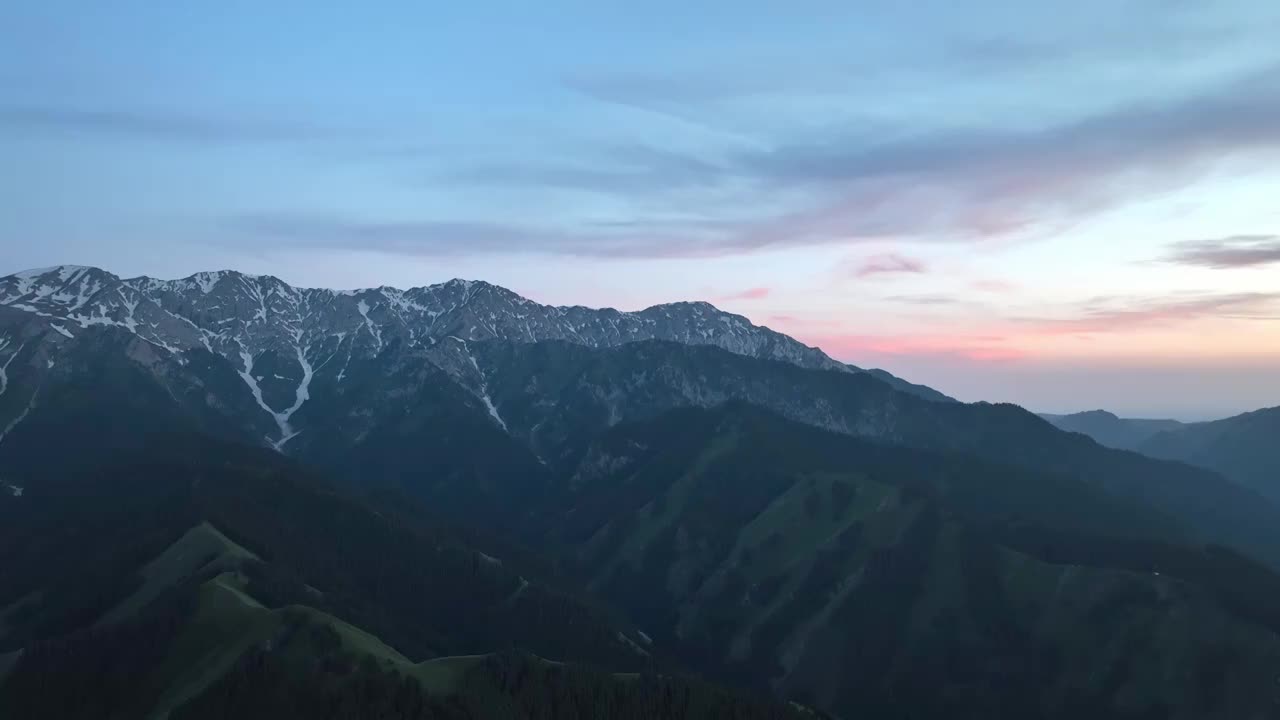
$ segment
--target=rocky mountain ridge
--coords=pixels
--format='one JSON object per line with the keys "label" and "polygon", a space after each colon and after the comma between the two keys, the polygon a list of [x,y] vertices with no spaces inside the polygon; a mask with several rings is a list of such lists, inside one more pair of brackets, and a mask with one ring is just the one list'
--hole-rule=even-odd
{"label": "rocky mountain ridge", "polygon": [[[496,340],[521,343],[559,340],[599,349],[644,340],[663,340],[692,345],[712,345],[740,355],[786,362],[806,368],[853,372],[862,370],[832,359],[820,350],[703,302],[677,302],[635,311],[540,305],[504,288],[480,281],[457,280],[405,290],[387,287],[343,291],[294,287],[272,276],[255,276],[233,271],[200,272],[184,279],[122,278],[98,268],[66,265],[21,272],[0,278],[0,306],[38,318],[34,331],[54,332],[68,340],[89,328],[112,327],[126,330],[163,352],[177,357],[202,348],[231,361],[258,405],[273,417],[278,431],[269,438],[278,448],[297,433],[291,418],[310,398],[312,377],[326,366],[340,383],[353,359],[371,359],[393,345],[416,349],[475,393],[502,423],[488,398],[485,380],[469,350],[469,342]],[[877,372],[877,378],[937,401],[947,399],[939,393]],[[5,336],[12,353],[0,363],[11,361],[21,341]]]}

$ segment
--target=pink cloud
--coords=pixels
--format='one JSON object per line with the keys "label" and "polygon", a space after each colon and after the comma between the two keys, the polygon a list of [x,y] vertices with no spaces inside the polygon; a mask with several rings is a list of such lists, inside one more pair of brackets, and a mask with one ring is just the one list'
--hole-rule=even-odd
{"label": "pink cloud", "polygon": [[883,274],[918,274],[926,272],[926,266],[921,261],[894,253],[888,253],[869,257],[858,264],[854,271],[855,276],[862,278]]}
{"label": "pink cloud", "polygon": [[717,299],[723,301],[744,300],[758,300],[767,298],[771,293],[771,288],[767,287],[753,287],[734,293],[721,296]]}

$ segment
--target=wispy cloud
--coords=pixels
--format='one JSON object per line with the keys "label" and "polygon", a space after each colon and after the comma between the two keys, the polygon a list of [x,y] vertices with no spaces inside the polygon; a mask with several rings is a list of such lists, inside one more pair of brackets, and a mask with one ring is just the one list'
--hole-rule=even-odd
{"label": "wispy cloud", "polygon": [[530,224],[457,220],[371,220],[337,213],[300,211],[239,214],[219,219],[214,229],[219,244],[252,248],[267,243],[276,248],[354,249],[410,256],[443,257],[502,253],[617,258],[672,257],[707,257],[723,253],[721,231],[715,226],[700,227],[662,228],[662,232],[650,233],[640,223],[596,224],[574,227],[553,227]]}
{"label": "wispy cloud", "polygon": [[717,299],[723,301],[746,300],[761,300],[769,297],[771,293],[771,288],[767,287],[754,287],[733,293],[720,296]]}
{"label": "wispy cloud", "polygon": [[[883,86],[916,81],[961,82],[994,77],[1006,82],[1023,72],[1066,67],[1124,65],[1157,49],[1163,58],[1203,57],[1205,45],[1224,45],[1266,32],[1266,24],[1236,28],[1217,23],[1188,22],[1176,10],[1196,7],[1185,0],[1133,0],[1123,11],[1147,21],[1140,28],[1132,23],[1090,24],[1085,32],[1063,26],[1061,34],[998,32],[953,32],[969,24],[942,12],[933,18],[952,32],[941,33],[913,16],[910,29],[919,37],[932,32],[930,43],[895,42],[886,47],[869,42],[862,52],[800,64],[769,56],[724,59],[689,68],[597,68],[568,75],[562,83],[570,89],[597,100],[656,112],[681,111],[683,115],[712,105],[761,99],[775,105],[798,94],[840,97],[861,84]],[[981,26],[981,7],[969,16]],[[851,8],[853,15],[866,14]]]}
{"label": "wispy cloud", "polygon": [[812,188],[818,201],[786,218],[777,229],[798,228],[803,235],[843,239],[868,235],[939,239],[979,240],[1034,231],[1053,232],[1137,197],[1196,179],[1218,160],[1250,151],[1275,153],[1280,145],[1280,69],[1277,64],[1228,83],[1160,101],[1144,100],[1072,121],[1028,130],[996,127],[980,129],[956,128],[868,134],[865,130],[799,139],[739,155],[737,161],[744,174],[779,186]]}
{"label": "wispy cloud", "polygon": [[219,222],[220,237],[225,243],[252,245],[266,240],[280,247],[307,248],[352,248],[406,255],[447,255],[480,254],[543,248],[553,240],[566,250],[575,240],[567,235],[552,234],[540,229],[519,227],[501,223],[421,220],[405,221],[369,221],[334,213],[304,212],[275,212],[237,215]]}
{"label": "wispy cloud", "polygon": [[[1138,333],[1178,328],[1188,323],[1221,320],[1280,323],[1280,292],[1260,293],[1177,294],[1162,296],[1099,297],[1062,307],[1060,315],[972,318],[965,323],[968,329],[937,325],[935,332],[870,335],[841,332],[838,328],[817,326],[800,319],[788,324],[793,335],[836,356],[854,362],[876,357],[907,356],[992,361],[1018,360],[1045,353],[1044,348],[1067,338],[1072,343],[1104,342],[1105,337],[1126,338]],[[947,305],[951,299],[941,296],[918,296],[920,306]],[[912,302],[912,296],[886,299]]]}
{"label": "wispy cloud", "polygon": [[1228,237],[1181,242],[1172,245],[1165,262],[1218,269],[1245,268],[1280,263],[1280,235],[1237,235]]}
{"label": "wispy cloud", "polygon": [[890,253],[872,256],[856,262],[852,273],[857,277],[864,278],[877,275],[896,274],[920,274],[926,272],[926,266],[922,261],[895,253]]}
{"label": "wispy cloud", "polygon": [[[564,218],[562,239],[546,238],[546,252],[633,256],[723,256],[773,248],[885,241],[974,243],[1058,234],[1093,216],[1151,194],[1197,181],[1224,159],[1246,159],[1258,163],[1280,151],[1280,64],[1195,89],[1129,101],[1079,117],[1024,126],[947,126],[934,117],[913,117],[901,124],[850,121],[827,129],[785,124],[746,141],[709,142],[697,151],[650,145],[573,148],[561,158],[453,168],[438,180],[454,189],[460,180],[472,188],[531,189],[560,188],[604,198],[635,231],[619,240],[616,229]],[[696,82],[674,96],[697,96],[702,89]],[[750,93],[753,89],[729,87],[705,92]]]}
{"label": "wispy cloud", "polygon": [[1153,327],[1175,326],[1182,323],[1210,318],[1261,321],[1280,321],[1280,292],[1251,292],[1246,293],[1192,294],[1145,297],[1100,297],[1081,303],[1071,314],[1058,317],[1018,318],[1014,319],[1028,331],[1039,334],[1079,334],[1120,332]]}
{"label": "wispy cloud", "polygon": [[245,117],[234,117],[141,108],[117,108],[113,109],[40,105],[0,105],[0,128],[26,132],[57,132],[110,135],[174,142],[207,143],[281,142],[303,140],[331,134],[333,132],[311,124]]}
{"label": "wispy cloud", "polygon": [[725,167],[714,159],[664,149],[650,145],[626,145],[599,150],[577,159],[571,157],[520,162],[510,161],[502,163],[460,167],[443,172],[443,180],[450,182],[460,182],[478,186],[521,187],[554,187],[612,194],[645,192],[668,193],[674,190],[713,186],[731,179]]}

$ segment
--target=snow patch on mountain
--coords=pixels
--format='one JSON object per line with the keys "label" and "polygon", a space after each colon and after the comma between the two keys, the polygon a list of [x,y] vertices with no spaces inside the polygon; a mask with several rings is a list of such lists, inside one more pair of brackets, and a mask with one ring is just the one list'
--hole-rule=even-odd
{"label": "snow patch on mountain", "polygon": [[476,373],[478,385],[477,395],[487,409],[492,418],[499,424],[504,431],[508,431],[507,425],[500,415],[488,392],[486,379],[477,362],[471,353],[466,341],[454,336],[449,336],[450,338],[461,344],[464,353]]}
{"label": "snow patch on mountain", "polygon": [[357,309],[364,320],[365,326],[368,330],[370,335],[374,338],[377,343],[377,348],[379,352],[383,349],[383,343],[381,329],[373,322],[369,316],[370,307],[364,299],[358,300]]}
{"label": "snow patch on mountain", "polygon": [[217,282],[221,280],[223,276],[222,271],[215,271],[211,272],[200,272],[190,277],[196,287],[198,287],[203,294],[208,295],[216,286]]}
{"label": "snow patch on mountain", "polygon": [[[26,344],[20,344],[5,360],[0,366],[0,395],[2,395],[8,390],[9,381],[7,372],[9,366],[12,362],[24,348]],[[12,342],[6,338],[0,338],[0,352],[11,346]]]}
{"label": "snow patch on mountain", "polygon": [[0,431],[0,443],[23,421],[27,418],[30,412],[36,407],[41,388],[37,387],[23,410]]}
{"label": "snow patch on mountain", "polygon": [[288,438],[290,430],[285,419],[265,402],[261,388],[253,373],[254,362],[253,355],[247,351],[242,349],[240,353],[240,358],[243,364],[243,369],[237,372],[248,386],[254,399],[260,407],[274,418],[280,430],[281,439],[277,441],[267,441],[283,443]]}
{"label": "snow patch on mountain", "polygon": [[[349,366],[352,354],[351,347],[352,346],[348,345],[343,364],[336,377],[336,382],[341,383],[345,377],[346,372]],[[343,345],[346,341],[347,333],[343,332],[337,335],[338,339],[338,350],[335,352],[341,352]]]}
{"label": "snow patch on mountain", "polygon": [[303,372],[303,376],[295,392],[295,403],[278,415],[277,419],[280,424],[282,432],[282,437],[274,446],[278,450],[289,440],[298,435],[300,431],[294,430],[288,421],[310,397],[309,390],[314,374],[312,366],[307,359],[302,348],[295,347],[296,356]]}

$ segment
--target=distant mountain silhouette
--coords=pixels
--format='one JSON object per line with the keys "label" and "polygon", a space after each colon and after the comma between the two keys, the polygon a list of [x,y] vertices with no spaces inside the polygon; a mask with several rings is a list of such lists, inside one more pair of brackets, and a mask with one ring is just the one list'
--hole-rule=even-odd
{"label": "distant mountain silhouette", "polygon": [[1121,418],[1105,410],[1095,410],[1065,415],[1041,414],[1041,416],[1061,429],[1088,435],[1100,444],[1113,448],[1135,450],[1156,434],[1180,428],[1184,424],[1174,420],[1160,419],[1135,419]]}

